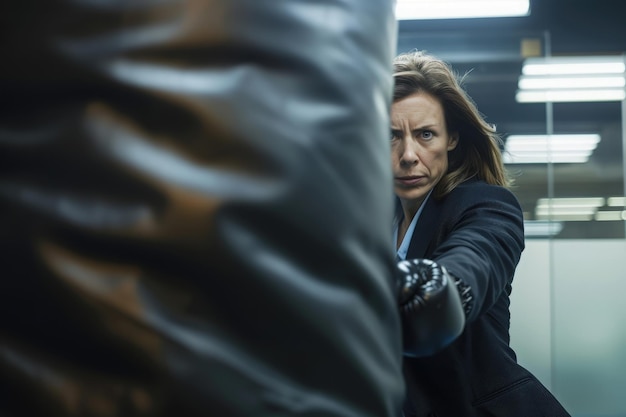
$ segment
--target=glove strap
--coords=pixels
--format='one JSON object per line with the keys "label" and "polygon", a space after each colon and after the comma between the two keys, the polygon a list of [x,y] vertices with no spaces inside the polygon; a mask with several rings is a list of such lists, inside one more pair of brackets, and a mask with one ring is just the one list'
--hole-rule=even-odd
{"label": "glove strap", "polygon": [[473,307],[474,302],[474,298],[472,294],[471,287],[462,280],[451,274],[449,274],[452,278],[456,286],[460,296],[465,317],[468,317]]}

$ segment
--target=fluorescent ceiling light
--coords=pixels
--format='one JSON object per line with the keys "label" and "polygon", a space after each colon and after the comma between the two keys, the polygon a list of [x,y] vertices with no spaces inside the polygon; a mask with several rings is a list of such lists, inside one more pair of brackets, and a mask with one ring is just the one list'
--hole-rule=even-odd
{"label": "fluorescent ceiling light", "polygon": [[602,101],[621,101],[626,99],[626,64],[623,55],[615,56],[586,56],[538,57],[526,58],[518,84],[519,89],[516,95],[516,100],[521,103],[538,102],[579,102]]}
{"label": "fluorescent ceiling light", "polygon": [[582,163],[586,162],[599,142],[601,137],[597,134],[558,134],[556,135],[511,135],[506,139],[503,160],[506,164],[541,163]]}
{"label": "fluorescent ceiling light", "polygon": [[529,0],[396,0],[396,19],[401,20],[447,19],[466,18],[500,17],[523,16],[528,16],[530,9]]}
{"label": "fluorescent ceiling light", "polygon": [[619,55],[613,56],[565,56],[533,57],[525,59],[521,74],[530,75],[540,75],[593,74],[623,74],[626,70],[626,66],[623,56]]}
{"label": "fluorescent ceiling light", "polygon": [[593,219],[593,213],[586,214],[582,213],[570,213],[572,214],[564,213],[556,213],[558,214],[542,215],[538,215],[536,216],[538,220],[555,221],[589,221]]}
{"label": "fluorescent ceiling light", "polygon": [[623,197],[610,197],[606,199],[602,197],[586,197],[582,198],[542,198],[537,201],[535,212],[535,217],[542,221],[588,221],[592,220],[601,221],[621,221],[626,220],[626,210],[599,210],[599,208],[605,205],[610,206],[623,206],[625,202]]}
{"label": "fluorescent ceiling light", "polygon": [[605,199],[602,197],[571,197],[569,198],[541,198],[537,200],[537,207],[547,206],[556,207],[578,208],[583,207],[594,207],[596,208],[605,204]]}
{"label": "fluorescent ceiling light", "polygon": [[574,154],[570,155],[550,156],[545,154],[537,155],[519,155],[503,154],[503,164],[537,164],[560,163],[585,163],[589,160],[589,155],[584,155]]}
{"label": "fluorescent ceiling light", "polygon": [[524,221],[524,230],[525,236],[530,237],[548,237],[558,235],[562,231],[563,227],[562,222],[542,221],[533,220]]}
{"label": "fluorescent ceiling light", "polygon": [[601,197],[589,197],[585,198],[542,198],[538,200],[535,210],[535,215],[537,219],[542,220],[575,221],[587,221],[592,220],[599,207],[604,205],[605,199]]}
{"label": "fluorescent ceiling light", "polygon": [[609,197],[607,200],[607,205],[613,207],[622,207],[626,206],[626,197]]}
{"label": "fluorescent ceiling light", "polygon": [[595,221],[619,221],[626,220],[626,209],[621,211],[598,211],[595,215]]}
{"label": "fluorescent ceiling light", "polygon": [[592,216],[596,211],[597,207],[565,208],[567,207],[559,208],[541,207],[537,207],[535,211],[535,215],[539,218],[545,218],[551,215],[554,216],[575,215],[576,216]]}
{"label": "fluorescent ceiling light", "polygon": [[511,135],[506,138],[506,149],[509,151],[545,151],[549,150],[556,151],[579,150],[594,150],[601,139],[599,134],[555,134],[551,135]]}
{"label": "fluorescent ceiling light", "polygon": [[566,88],[571,89],[596,88],[618,88],[626,86],[626,80],[624,76],[616,75],[599,75],[595,74],[583,76],[581,75],[570,76],[572,75],[552,76],[548,75],[536,76],[531,76],[523,75],[519,78],[518,87],[522,90],[548,89],[553,90]]}
{"label": "fluorescent ceiling light", "polygon": [[604,89],[556,90],[521,90],[516,93],[516,98],[517,102],[522,103],[551,102],[584,102],[621,101],[626,98],[626,93],[622,87],[621,89]]}

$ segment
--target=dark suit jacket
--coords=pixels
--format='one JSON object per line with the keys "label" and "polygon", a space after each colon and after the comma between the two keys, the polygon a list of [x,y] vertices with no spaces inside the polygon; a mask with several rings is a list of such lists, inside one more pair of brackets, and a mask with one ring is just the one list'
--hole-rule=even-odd
{"label": "dark suit jacket", "polygon": [[406,258],[430,258],[445,266],[451,274],[462,279],[471,286],[474,297],[474,305],[463,333],[453,344],[431,357],[419,358],[405,358],[404,369],[408,387],[408,399],[405,408],[405,416],[469,417],[476,416],[537,417],[560,417],[569,415],[553,396],[532,374],[517,363],[515,353],[509,346],[509,333],[510,319],[509,306],[514,272],[524,248],[523,215],[517,200],[509,190],[476,180],[469,180],[459,186],[446,197],[438,201],[431,197],[427,202],[416,226]]}

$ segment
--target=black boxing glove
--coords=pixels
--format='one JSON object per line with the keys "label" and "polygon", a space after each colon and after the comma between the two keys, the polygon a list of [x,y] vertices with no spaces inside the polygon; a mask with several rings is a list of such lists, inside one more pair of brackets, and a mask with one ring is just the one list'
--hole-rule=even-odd
{"label": "black boxing glove", "polygon": [[471,308],[471,290],[459,280],[454,279],[443,266],[429,259],[412,259],[398,262],[397,267],[398,300],[402,321],[404,355],[414,357],[428,356],[433,354],[447,346],[461,334],[465,325],[466,312]]}

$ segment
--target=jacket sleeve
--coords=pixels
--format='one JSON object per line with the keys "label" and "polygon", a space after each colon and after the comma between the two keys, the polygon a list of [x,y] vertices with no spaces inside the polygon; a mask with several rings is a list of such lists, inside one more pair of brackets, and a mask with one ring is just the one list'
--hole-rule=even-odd
{"label": "jacket sleeve", "polygon": [[525,245],[524,241],[523,216],[519,203],[513,194],[505,188],[483,184],[470,187],[463,187],[461,192],[450,196],[450,201],[446,201],[446,211],[441,218],[446,218],[441,240],[433,254],[433,259],[447,268],[450,273],[464,281],[472,289],[473,305],[468,317],[469,322],[491,308],[503,292],[510,293],[513,276]]}
{"label": "jacket sleeve", "polygon": [[389,417],[398,415],[403,395],[400,327],[391,280],[393,257],[388,225],[393,212],[387,134],[392,85],[390,64],[396,46],[393,1],[208,0],[74,1],[7,0],[3,3],[0,78],[0,362],[0,415],[124,416],[147,415],[275,416],[302,415]]}

